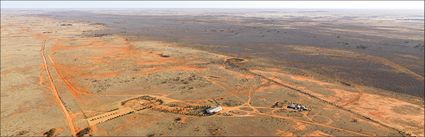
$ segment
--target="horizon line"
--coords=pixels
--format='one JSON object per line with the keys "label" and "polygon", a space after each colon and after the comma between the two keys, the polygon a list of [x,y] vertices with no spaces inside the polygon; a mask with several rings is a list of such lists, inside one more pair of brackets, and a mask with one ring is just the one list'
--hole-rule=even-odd
{"label": "horizon line", "polygon": [[159,9],[231,9],[401,9],[424,10],[424,1],[1,1],[1,8],[10,9],[24,9],[28,8],[33,9],[66,9],[72,8],[85,9],[89,8],[96,9],[104,8],[115,9],[132,9],[136,8],[145,9],[145,8],[152,9],[152,8]]}

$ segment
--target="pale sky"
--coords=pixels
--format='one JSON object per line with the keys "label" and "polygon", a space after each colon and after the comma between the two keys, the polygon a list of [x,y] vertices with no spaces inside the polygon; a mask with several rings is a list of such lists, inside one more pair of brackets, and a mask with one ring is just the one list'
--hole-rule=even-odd
{"label": "pale sky", "polygon": [[415,9],[424,10],[424,1],[1,1],[1,8],[258,8],[265,9],[269,8],[278,9]]}

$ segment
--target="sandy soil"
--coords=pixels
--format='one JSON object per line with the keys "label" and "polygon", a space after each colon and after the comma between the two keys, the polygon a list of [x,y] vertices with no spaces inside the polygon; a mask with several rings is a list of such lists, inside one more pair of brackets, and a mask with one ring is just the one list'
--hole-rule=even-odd
{"label": "sandy soil", "polygon": [[[132,40],[154,40],[175,43],[188,47],[205,50],[217,53],[245,58],[263,58],[280,67],[292,67],[298,70],[305,71],[310,74],[354,84],[358,84],[419,97],[424,97],[424,62],[424,16],[423,11],[401,10],[397,12],[385,10],[281,10],[211,10],[207,9],[193,10],[178,9],[156,10],[88,10],[74,11],[57,11],[41,13],[37,15],[66,20],[77,20],[87,22],[104,24],[107,28],[99,31],[86,33],[91,36],[100,36],[116,34],[123,35]],[[339,56],[331,56],[324,54],[311,55],[304,52],[287,52],[294,49],[293,46],[300,47],[312,47],[320,50],[316,52],[336,50],[355,54],[348,54],[361,57],[350,58]]]}
{"label": "sandy soil", "polygon": [[[105,25],[85,22],[56,20],[52,18],[13,13],[1,14],[1,122],[1,136],[17,135],[38,136],[45,134],[67,136],[71,135],[80,136],[88,135],[103,136],[124,135],[159,136],[180,136],[184,135],[201,136],[303,136],[324,135],[347,136],[364,136],[377,135],[381,136],[424,135],[424,111],[423,100],[412,101],[412,98],[396,97],[375,93],[382,91],[368,86],[327,81],[306,75],[300,75],[290,70],[277,67],[272,64],[257,63],[258,59],[244,59],[186,47],[178,43],[154,40],[132,40],[120,35],[84,35],[90,32],[106,29]],[[309,111],[298,112],[285,107],[291,102],[299,103],[309,107]],[[204,109],[220,104],[224,110],[214,115],[204,113]],[[402,68],[395,67],[402,73],[414,74]],[[341,53],[329,51],[330,56]]]}

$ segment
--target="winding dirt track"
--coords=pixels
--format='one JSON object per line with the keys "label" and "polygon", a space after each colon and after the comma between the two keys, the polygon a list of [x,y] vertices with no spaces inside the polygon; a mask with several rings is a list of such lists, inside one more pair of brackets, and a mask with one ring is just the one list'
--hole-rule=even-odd
{"label": "winding dirt track", "polygon": [[[240,66],[231,62],[231,58],[227,58],[222,65],[227,69],[232,70],[231,67],[236,68],[236,71],[242,71],[251,75],[256,76],[257,76],[270,82],[278,85],[295,91],[307,96],[318,100],[322,102],[333,106],[337,108],[348,112],[358,116],[366,119],[372,122],[387,128],[395,130],[399,132],[400,133],[405,133],[401,130],[381,122],[373,119],[367,116],[363,115],[359,113],[343,107],[345,106],[343,105],[339,105],[322,98],[309,93],[303,90],[296,87],[268,77],[254,72],[246,68]],[[345,104],[346,105],[353,102],[357,101],[362,95],[361,91],[358,96],[353,100],[350,100],[349,103]],[[250,102],[253,93],[249,92],[249,98],[247,104],[252,108],[254,107],[250,106]],[[226,67],[226,65],[230,65],[230,67]],[[268,116],[272,116],[274,115],[270,115]]]}
{"label": "winding dirt track", "polygon": [[[365,117],[365,116],[348,110],[340,106],[310,94],[297,88],[272,79],[270,78],[253,72],[248,69],[244,69],[244,71],[245,71],[252,75],[261,77],[262,78],[268,81],[269,84],[272,83],[288,88],[294,90],[311,97],[315,98],[344,110],[346,110],[350,112],[358,115],[362,117]],[[272,113],[272,114],[263,113],[258,111],[256,107],[251,105],[251,101],[255,93],[255,90],[249,89],[248,95],[248,99],[244,104],[253,110],[256,115],[270,116],[270,117],[286,119],[294,120],[294,118],[276,115]],[[315,125],[329,128],[337,130],[343,131],[357,135],[364,136],[369,136],[371,135],[364,134],[354,131],[340,128],[324,124],[318,123],[313,121],[309,121],[297,119],[295,119],[295,120],[303,123]],[[64,105],[57,92],[56,88],[54,88],[55,96],[57,96],[57,99],[63,110],[65,114],[71,129],[74,129],[73,134],[75,137],[75,128],[71,118],[70,117]],[[49,56],[48,56],[53,65],[58,73],[59,76],[64,82],[74,96],[78,96],[79,92],[75,89],[73,85],[66,80],[59,72],[55,66],[55,61]],[[45,53],[44,49],[45,47],[45,43],[42,48],[42,53],[44,61],[45,59],[45,63],[44,65],[49,77],[52,86],[54,86],[53,81],[53,80],[50,75],[50,73],[47,67],[48,66],[45,57]],[[374,120],[370,119],[366,117],[366,118],[385,127],[386,127],[390,128],[395,129],[391,127],[383,124]],[[133,95],[103,95],[106,96],[135,96]]]}
{"label": "winding dirt track", "polygon": [[53,94],[55,97],[56,101],[61,108],[65,116],[65,118],[67,122],[71,132],[73,136],[76,136],[76,133],[74,123],[71,117],[62,100],[59,94],[55,85],[54,86],[54,82],[49,70],[45,55],[45,49],[47,40],[44,40],[43,44],[40,51],[43,59],[44,64],[43,65],[46,72],[48,76],[50,83],[50,89],[52,90]]}
{"label": "winding dirt track", "polygon": [[[315,122],[312,120],[304,114],[306,117],[307,118],[311,120],[308,121],[299,119],[291,117],[282,116],[274,114],[273,111],[275,111],[274,109],[271,114],[264,113],[257,110],[259,109],[256,108],[265,108],[263,107],[256,107],[251,105],[252,99],[254,95],[253,95],[255,92],[255,90],[250,90],[249,93],[247,101],[245,102],[243,106],[235,107],[231,109],[234,110],[239,109],[242,107],[247,106],[252,109],[254,110],[253,114],[257,115],[268,116],[270,117],[284,119],[293,120],[308,124],[320,126],[333,129],[350,133],[355,134],[361,136],[371,136],[373,135],[364,134],[354,131],[336,127],[320,123]],[[251,113],[248,115],[241,115],[242,117],[247,116],[255,116]],[[265,85],[262,85],[256,89],[260,88]],[[268,85],[270,84],[266,84],[266,86]],[[238,117],[237,115],[236,117]]]}
{"label": "winding dirt track", "polygon": [[[403,133],[404,132],[400,130],[391,126],[378,121],[370,118],[361,114],[345,108],[342,106],[336,104],[329,101],[316,96],[311,94],[307,92],[290,85],[280,82],[262,75],[255,73],[251,71],[247,70],[247,72],[253,75],[255,75],[265,79],[278,85],[294,90],[300,93],[310,97],[313,98],[320,100],[320,101],[333,106],[342,110],[349,112],[353,114],[364,118],[372,122],[380,125],[384,127],[398,131],[399,133]],[[359,94],[359,98],[361,95],[362,94]]]}
{"label": "winding dirt track", "polygon": [[[251,75],[258,76],[268,81],[269,84],[272,83],[294,90],[299,92],[310,97],[315,98],[321,101],[352,113],[365,118],[373,122],[381,125],[385,127],[393,129],[398,130],[390,126],[384,124],[375,120],[369,118],[365,116],[349,110],[342,107],[345,105],[340,106],[316,96],[310,94],[295,87],[270,78],[253,72],[248,69],[241,69]],[[58,103],[61,107],[64,112],[66,118],[73,135],[76,135],[73,121],[70,115],[61,99],[53,82],[53,78],[50,75],[50,71],[48,70],[48,66],[45,53],[46,42],[44,42],[41,51],[44,62],[44,67],[49,77],[54,94]],[[271,114],[263,113],[258,111],[256,107],[251,105],[251,101],[255,93],[255,89],[249,89],[248,96],[248,100],[244,104],[250,108],[254,110],[254,114],[273,117],[277,118],[288,119],[294,120],[293,118]],[[311,121],[307,121],[298,119],[295,119],[297,121],[309,124],[311,124],[343,131],[354,134],[362,136],[370,136],[368,135],[353,131],[332,126]],[[71,92],[74,97],[79,95],[80,92],[74,88],[74,86],[63,77],[57,69],[54,61],[51,57],[47,55],[57,72],[59,76],[63,81]],[[133,96],[131,95],[115,95],[118,96]],[[115,96],[113,95],[105,95],[108,96]],[[349,102],[356,101],[353,100]],[[361,94],[358,95],[361,96]]]}
{"label": "winding dirt track", "polygon": [[[351,110],[352,104],[361,101],[368,97],[367,92],[363,93],[366,89],[359,89],[360,87],[355,87],[359,93],[357,94],[349,94],[351,96],[345,100],[335,102],[331,99],[315,94],[314,90],[309,89],[292,83],[273,75],[269,77],[268,73],[258,72],[254,69],[250,70],[250,66],[238,65],[238,63],[244,62],[244,60],[241,61],[233,60],[236,65],[231,63],[220,65],[221,62],[214,62],[214,65],[218,65],[220,69],[227,69],[236,72],[228,75],[230,76],[240,74],[240,77],[247,78],[252,78],[259,79],[260,85],[242,87],[234,86],[230,86],[233,84],[226,84],[227,80],[219,79],[215,76],[209,76],[201,75],[211,83],[224,90],[225,91],[230,91],[228,95],[239,99],[241,105],[234,107],[222,107],[224,108],[222,112],[228,112],[232,115],[225,115],[217,114],[216,117],[270,117],[278,119],[284,119],[295,122],[295,124],[311,125],[315,125],[315,127],[322,127],[337,131],[351,135],[362,136],[372,136],[380,133],[365,131],[366,132],[358,131],[349,127],[338,127],[339,123],[333,124],[331,119],[324,122],[320,120],[312,120],[321,113],[314,113],[308,116],[309,112],[301,112],[302,116],[297,116],[295,117],[278,113],[280,110],[284,110],[286,108],[272,109],[262,105],[256,106],[256,98],[262,99],[261,96],[265,90],[258,90],[261,88],[267,87],[271,85],[285,87],[301,93],[306,97],[310,97],[319,100],[320,103],[329,104],[336,107],[327,107],[327,109],[339,109],[354,114],[349,116],[361,117],[365,118],[362,122],[366,121],[368,124],[373,123],[381,128],[395,129],[401,133],[402,135],[409,132],[401,132],[402,130],[397,130],[396,126],[392,125],[373,115],[364,114],[357,109]],[[60,117],[59,121],[67,122],[60,126],[62,129],[67,124],[73,137],[77,135],[81,125],[81,121],[76,121],[76,115],[84,115],[85,120],[89,122],[85,113],[86,112],[89,116],[100,112],[89,109],[85,111],[79,106],[79,102],[91,96],[108,97],[118,97],[123,98],[140,96],[144,95],[155,96],[162,99],[165,102],[173,102],[177,104],[199,105],[199,101],[203,103],[209,101],[204,99],[194,100],[175,99],[166,92],[143,94],[130,94],[135,92],[130,92],[122,94],[118,94],[121,92],[110,92],[116,94],[95,94],[90,92],[77,83],[73,83],[75,77],[70,72],[63,63],[61,59],[62,55],[54,54],[56,45],[52,44],[55,37],[50,37],[54,39],[49,39],[47,34],[38,34],[39,33],[33,35],[35,37],[43,42],[40,46],[40,52],[44,62],[41,66],[39,74],[40,83],[43,87],[47,87],[52,92],[56,102],[57,102],[64,114],[65,121]],[[194,69],[186,69],[192,67],[190,63],[182,64],[177,63],[180,60],[172,60],[168,62],[160,62],[164,60],[154,60],[142,65],[150,66],[149,65],[155,66],[155,61],[158,61],[158,67],[163,67],[165,68],[153,69],[144,66],[140,68],[147,68],[147,70],[140,73],[144,75],[157,72],[167,71],[166,67],[179,67],[178,70],[192,71]],[[76,46],[84,48],[89,47],[93,47],[95,50],[103,48],[100,45],[108,42],[101,41],[104,39],[97,39],[99,40],[89,41],[90,44],[86,45],[85,41]],[[128,53],[129,48],[114,47],[105,51],[108,53],[116,50],[120,53]],[[108,120],[122,115],[118,114],[114,114],[112,115],[108,115],[103,119],[99,120],[103,122],[104,119]],[[176,109],[163,107],[164,110],[171,110],[163,112],[185,115],[181,113],[171,112]],[[97,122],[94,124],[87,123],[95,130]],[[138,61],[145,61],[145,60],[137,58],[129,58]],[[120,54],[114,54],[121,58],[127,57]],[[81,108],[77,110],[72,109],[76,105]],[[128,40],[124,45],[133,45]],[[226,56],[225,62],[232,57]],[[108,75],[104,77],[115,77],[115,75]],[[60,49],[62,45],[66,47],[66,44],[61,44],[58,49]],[[48,77],[50,84],[45,83]],[[100,77],[106,73],[99,73]],[[154,110],[161,110],[161,108],[159,107]],[[96,61],[104,61],[100,59],[98,60],[92,59]],[[154,57],[158,56],[153,52]],[[71,41],[64,41],[64,43],[67,43]],[[236,111],[242,111],[244,112],[239,113]],[[83,75],[89,77],[92,75]],[[111,106],[105,105],[106,108]],[[29,31],[27,27],[25,31]],[[74,112],[79,110],[82,112]],[[69,102],[69,99],[74,99]],[[127,92],[129,90],[123,89]],[[93,75],[95,77],[99,75]],[[229,111],[235,111],[234,113]],[[132,89],[136,90],[140,89]]]}

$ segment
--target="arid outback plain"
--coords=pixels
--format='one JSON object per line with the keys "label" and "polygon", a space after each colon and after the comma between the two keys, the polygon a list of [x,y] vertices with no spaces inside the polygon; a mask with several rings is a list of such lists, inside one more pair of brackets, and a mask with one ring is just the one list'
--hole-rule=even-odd
{"label": "arid outback plain", "polygon": [[[136,136],[315,136],[319,135],[346,136],[424,136],[424,11],[402,11],[396,12],[349,10],[334,11],[306,10],[198,10],[191,9],[147,10],[68,10],[54,11],[2,10],[1,19],[1,136]],[[298,111],[287,107],[291,102],[307,106],[308,111]],[[221,106],[222,110],[214,114],[206,113],[207,108]]]}

